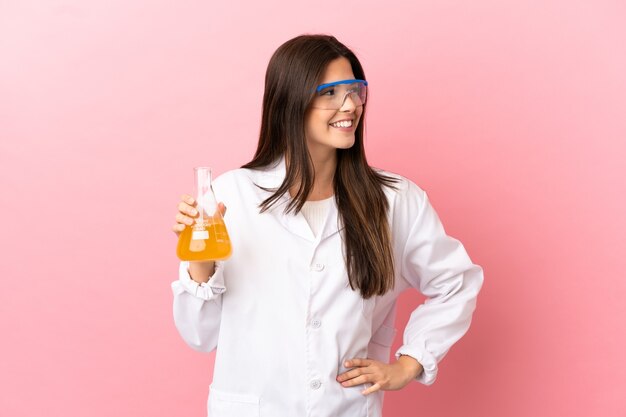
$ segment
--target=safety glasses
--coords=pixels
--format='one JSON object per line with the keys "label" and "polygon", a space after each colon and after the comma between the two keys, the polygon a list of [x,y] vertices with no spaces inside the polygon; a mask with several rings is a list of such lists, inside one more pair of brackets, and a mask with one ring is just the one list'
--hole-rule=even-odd
{"label": "safety glasses", "polygon": [[338,110],[343,106],[348,95],[356,108],[365,104],[367,95],[367,81],[355,79],[349,80],[342,80],[320,85],[316,88],[315,95],[310,106],[313,108],[329,110]]}

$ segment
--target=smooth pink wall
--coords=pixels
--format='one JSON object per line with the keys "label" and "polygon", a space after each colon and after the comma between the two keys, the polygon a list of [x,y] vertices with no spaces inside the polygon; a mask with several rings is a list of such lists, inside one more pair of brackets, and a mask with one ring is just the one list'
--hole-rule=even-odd
{"label": "smooth pink wall", "polygon": [[[626,112],[626,8],[622,1],[418,1],[298,2],[273,0],[260,2],[19,0],[0,2],[0,203],[3,218],[0,305],[0,416],[203,416],[214,356],[193,352],[179,337],[172,322],[170,282],[178,276],[174,234],[170,231],[179,195],[192,189],[192,166],[209,163],[217,173],[240,166],[252,157],[258,132],[264,73],[270,55],[283,42],[300,33],[332,32],[360,56],[371,85],[366,134],[370,163],[406,175],[427,190],[449,233],[463,241],[474,261],[484,266],[486,278],[471,329],[442,362],[438,381],[431,388],[416,384],[386,395],[385,416],[623,416],[626,409],[624,236]],[[421,298],[411,291],[402,295],[398,323],[400,330]]]}

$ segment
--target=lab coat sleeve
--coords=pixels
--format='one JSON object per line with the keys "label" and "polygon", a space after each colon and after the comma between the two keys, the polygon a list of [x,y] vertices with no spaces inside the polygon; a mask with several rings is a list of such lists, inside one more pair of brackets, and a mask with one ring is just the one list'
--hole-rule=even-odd
{"label": "lab coat sleeve", "polygon": [[437,377],[438,363],[447,353],[453,344],[459,340],[468,330],[476,303],[476,299],[483,282],[483,272],[481,267],[472,263],[461,242],[447,235],[439,218],[429,201],[427,195],[422,189],[414,194],[417,214],[409,230],[402,258],[401,274],[411,285],[427,297],[425,302],[413,311],[403,334],[403,345],[395,352],[396,359],[402,354],[415,358],[423,367],[423,372],[417,377],[417,381],[426,385],[432,385]]}
{"label": "lab coat sleeve", "polygon": [[179,279],[171,283],[174,298],[173,305],[173,313],[175,325],[182,338],[189,346],[198,351],[209,352],[216,348],[220,326],[222,295],[226,290],[224,283],[223,268],[220,262],[216,262],[216,270],[208,282],[200,284],[192,280],[188,272],[189,262],[180,262]]}

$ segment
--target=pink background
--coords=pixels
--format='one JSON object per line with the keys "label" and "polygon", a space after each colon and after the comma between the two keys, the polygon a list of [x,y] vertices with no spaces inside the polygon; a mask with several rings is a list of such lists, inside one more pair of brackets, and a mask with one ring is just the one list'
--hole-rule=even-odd
{"label": "pink background", "polygon": [[[386,395],[385,416],[623,416],[626,411],[625,309],[626,282],[624,278],[626,159],[626,8],[624,1],[520,0],[299,2],[274,0],[259,2],[76,0],[0,1],[0,210],[3,218],[0,305],[0,416],[203,416],[214,356],[191,351],[179,337],[172,322],[170,282],[177,277],[176,240],[171,228],[179,195],[191,190],[193,165],[211,164],[216,174],[248,162],[254,152],[259,127],[264,71],[271,54],[283,42],[300,33],[329,32],[354,49],[364,65],[371,87],[366,145],[371,164],[405,175],[427,190],[449,233],[463,241],[472,259],[484,267],[486,278],[471,329],[442,362],[438,381],[429,388],[416,383]],[[397,326],[402,329],[411,310],[422,300],[414,291],[402,295]]]}

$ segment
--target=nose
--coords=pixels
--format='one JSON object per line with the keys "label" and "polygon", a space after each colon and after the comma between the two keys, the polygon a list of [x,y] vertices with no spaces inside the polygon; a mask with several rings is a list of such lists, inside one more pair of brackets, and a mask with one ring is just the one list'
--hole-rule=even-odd
{"label": "nose", "polygon": [[346,93],[343,100],[342,104],[340,108],[340,111],[344,112],[349,111],[351,112],[355,110],[357,106],[354,97],[352,93]]}

